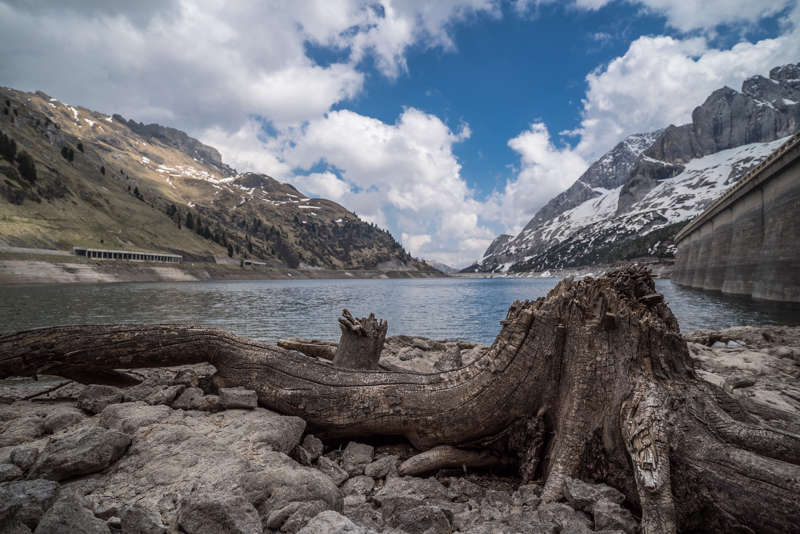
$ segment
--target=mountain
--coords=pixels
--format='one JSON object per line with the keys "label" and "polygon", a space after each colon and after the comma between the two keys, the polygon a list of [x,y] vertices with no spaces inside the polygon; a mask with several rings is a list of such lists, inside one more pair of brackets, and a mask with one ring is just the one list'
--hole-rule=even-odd
{"label": "mountain", "polygon": [[681,126],[671,125],[655,132],[629,136],[597,161],[570,187],[541,208],[517,237],[502,235],[494,240],[482,258],[461,272],[516,272],[608,263],[640,257],[670,258],[674,256],[673,238],[679,230],[800,128],[800,63],[773,68],[768,77],[754,76],[744,81],[741,92],[725,87],[713,92],[692,114],[692,122]]}
{"label": "mountain", "polygon": [[[282,183],[263,173],[239,173],[224,164],[218,151],[175,129],[154,124],[146,125],[63,103],[41,92],[31,94],[0,87],[0,129],[5,153],[14,145],[17,155],[0,158],[0,233],[9,246],[69,250],[74,246],[181,253],[185,261],[230,262],[251,259],[276,267],[294,268],[417,270],[434,272],[430,267],[413,259],[389,233],[358,218],[355,214],[328,199],[309,199],[289,184]],[[36,176],[26,170],[31,162]]]}
{"label": "mountain", "polygon": [[459,270],[450,266],[437,261],[436,260],[422,259],[421,261],[440,272],[447,274],[455,273],[459,272]]}

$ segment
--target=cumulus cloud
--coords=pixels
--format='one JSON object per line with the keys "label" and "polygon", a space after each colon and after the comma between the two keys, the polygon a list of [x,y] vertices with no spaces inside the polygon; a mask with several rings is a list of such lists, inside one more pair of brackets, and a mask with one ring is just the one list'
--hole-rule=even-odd
{"label": "cumulus cloud", "polygon": [[[161,121],[192,132],[216,125],[234,132],[253,114],[280,124],[299,123],[322,115],[337,103],[357,96],[363,88],[364,77],[360,63],[372,57],[385,75],[394,76],[405,69],[404,51],[413,44],[452,47],[447,25],[475,11],[491,12],[497,7],[488,0],[446,0],[431,5],[421,0],[375,4],[357,0],[276,2],[248,0],[233,3],[189,1],[104,2],[100,0],[79,2],[0,0],[0,47],[7,52],[0,66],[0,75],[6,84],[28,90],[41,89],[71,103],[122,114],[143,121]],[[340,50],[342,59],[328,66],[317,65],[307,54],[308,43]]]}
{"label": "cumulus cloud", "polygon": [[[494,236],[494,231],[481,224],[481,218],[486,206],[477,201],[461,175],[461,166],[453,153],[453,146],[469,137],[469,127],[464,123],[455,131],[437,117],[413,108],[406,108],[393,125],[347,110],[335,111],[296,127],[288,128],[276,135],[249,142],[257,135],[258,121],[253,121],[242,131],[229,135],[218,129],[207,133],[204,137],[212,139],[216,147],[239,146],[232,162],[239,169],[257,170],[267,163],[279,171],[274,177],[293,183],[306,193],[333,199],[353,210],[366,220],[393,229],[402,229],[401,242],[414,254],[464,266],[480,255]],[[321,166],[328,170],[316,173]]]}
{"label": "cumulus cloud", "polygon": [[633,42],[625,54],[587,76],[588,89],[583,103],[582,122],[578,128],[567,133],[581,135],[576,151],[589,160],[598,157],[627,135],[655,130],[670,124],[680,125],[691,121],[691,112],[713,91],[726,85],[738,90],[747,77],[757,74],[767,75],[771,67],[800,60],[800,40],[797,33],[790,33],[775,39],[766,39],[753,44],[746,42],[738,44],[729,50],[710,48],[704,37],[677,39],[668,36],[642,37]]}

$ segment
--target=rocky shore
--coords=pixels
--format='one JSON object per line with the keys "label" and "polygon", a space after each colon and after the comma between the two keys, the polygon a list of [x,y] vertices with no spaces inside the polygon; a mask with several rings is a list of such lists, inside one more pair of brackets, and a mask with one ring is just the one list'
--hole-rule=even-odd
{"label": "rocky shore", "polygon": [[[264,533],[275,532],[308,534],[361,533],[431,534],[456,532],[488,534],[537,533],[639,532],[638,513],[618,491],[603,484],[567,478],[559,501],[542,503],[540,480],[523,486],[512,471],[442,470],[419,477],[401,476],[403,462],[418,453],[405,439],[321,441],[302,418],[278,414],[258,406],[254,392],[241,389],[215,389],[210,378],[215,369],[206,364],[131,371],[142,383],[124,390],[108,386],[85,386],[58,379],[37,382],[5,381],[0,390],[0,533]],[[701,332],[685,335],[700,377],[733,394],[750,412],[772,426],[790,432],[800,433],[800,328],[739,328],[716,332]],[[395,336],[388,338],[379,364],[385,368],[427,373],[467,366],[489,348],[472,342]]]}

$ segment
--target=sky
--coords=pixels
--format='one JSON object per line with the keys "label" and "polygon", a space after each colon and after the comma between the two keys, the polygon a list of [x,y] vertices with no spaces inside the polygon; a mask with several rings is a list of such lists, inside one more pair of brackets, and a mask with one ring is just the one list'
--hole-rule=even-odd
{"label": "sky", "polygon": [[330,198],[392,233],[412,255],[463,268],[479,258],[494,238],[501,233],[516,235],[543,205],[578,179],[588,166],[628,135],[691,122],[691,111],[716,89],[726,85],[738,90],[750,75],[767,75],[771,67],[800,61],[800,0],[372,0],[240,0],[232,3],[219,0],[0,0],[0,85],[26,91],[40,90],[69,104],[144,122],[176,127],[221,151],[224,161],[241,172],[261,172],[290,183],[309,196]]}

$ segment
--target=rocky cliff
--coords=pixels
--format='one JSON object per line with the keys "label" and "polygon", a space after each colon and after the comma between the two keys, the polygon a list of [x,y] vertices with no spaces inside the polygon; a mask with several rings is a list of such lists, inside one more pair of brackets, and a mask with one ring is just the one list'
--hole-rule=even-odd
{"label": "rocky cliff", "polygon": [[800,129],[800,63],[773,68],[768,77],[754,76],[744,81],[741,92],[725,87],[714,92],[692,113],[692,123],[628,137],[597,161],[568,189],[553,199],[537,213],[517,237],[494,241],[482,258],[464,272],[496,272],[538,270],[619,260],[640,256],[670,257],[674,250],[670,240],[688,220],[696,215],[758,163],[785,138]]}

